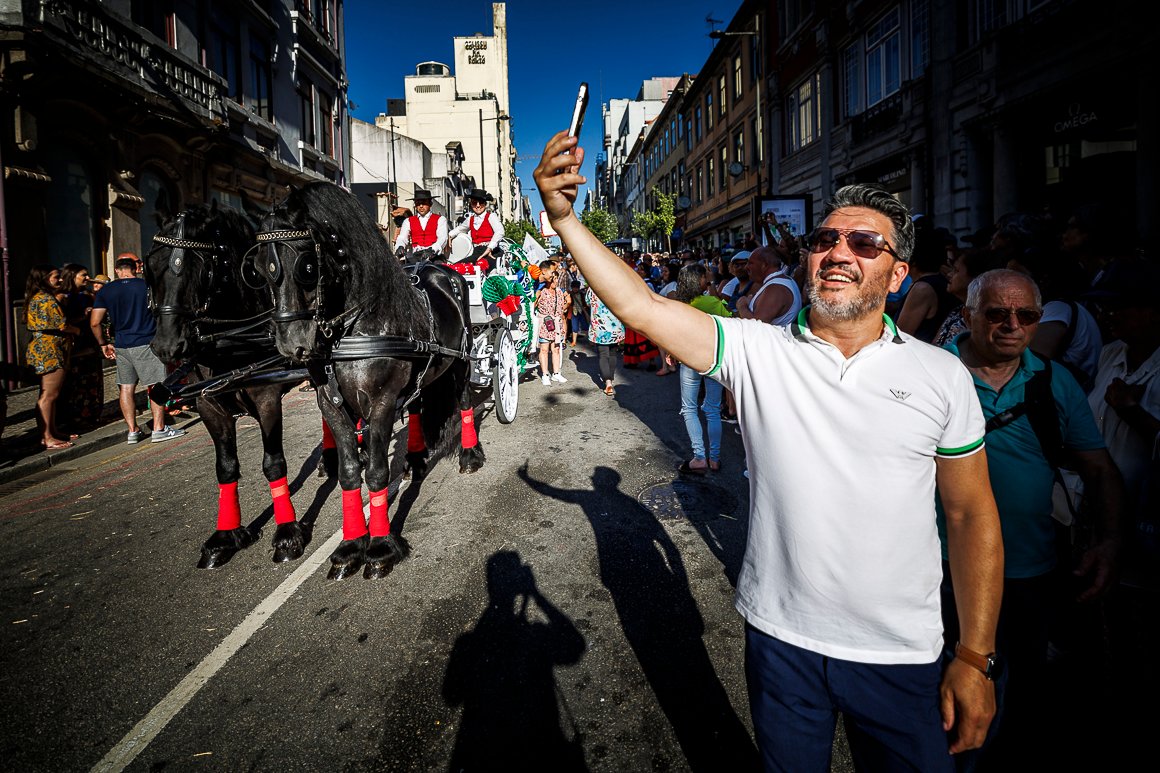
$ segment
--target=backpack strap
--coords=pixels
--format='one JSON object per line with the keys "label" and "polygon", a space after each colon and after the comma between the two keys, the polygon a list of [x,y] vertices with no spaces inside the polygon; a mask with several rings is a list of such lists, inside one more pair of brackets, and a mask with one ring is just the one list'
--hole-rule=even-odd
{"label": "backpack strap", "polygon": [[1049,360],[1043,360],[1044,369],[1035,373],[1024,385],[1024,400],[1018,404],[988,420],[984,428],[987,433],[1003,428],[1024,415],[1028,415],[1028,420],[1038,440],[1045,458],[1054,471],[1063,466],[1065,455],[1062,433],[1059,424],[1059,412],[1051,390],[1052,364]]}

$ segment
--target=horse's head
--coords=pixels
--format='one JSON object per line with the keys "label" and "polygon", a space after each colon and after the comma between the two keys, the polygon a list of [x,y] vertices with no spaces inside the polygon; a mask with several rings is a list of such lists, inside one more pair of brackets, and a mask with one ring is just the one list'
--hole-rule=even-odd
{"label": "horse's head", "polygon": [[274,302],[275,343],[280,353],[299,362],[324,354],[334,333],[329,323],[343,313],[344,283],[347,267],[337,231],[327,221],[318,219],[301,196],[301,191],[296,191],[263,219],[257,238],[258,246],[253,261],[253,270],[271,286]]}
{"label": "horse's head", "polygon": [[241,291],[238,285],[240,255],[253,240],[253,230],[242,217],[221,209],[214,203],[190,208],[168,219],[155,237],[145,262],[145,279],[150,288],[151,308],[156,319],[157,329],[151,347],[161,360],[171,362],[194,356],[201,346],[198,323],[211,308],[218,308],[235,318],[244,317]]}

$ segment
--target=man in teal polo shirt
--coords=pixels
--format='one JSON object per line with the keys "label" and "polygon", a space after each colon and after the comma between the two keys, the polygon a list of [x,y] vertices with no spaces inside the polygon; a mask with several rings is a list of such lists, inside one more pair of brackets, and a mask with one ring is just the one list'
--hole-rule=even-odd
{"label": "man in teal polo shirt", "polygon": [[[970,371],[988,428],[986,447],[989,475],[1000,517],[1005,557],[1004,588],[997,634],[997,651],[1006,658],[1007,688],[999,692],[999,713],[992,727],[993,737],[983,749],[960,757],[960,768],[971,769],[973,756],[985,759],[987,768],[1015,762],[1045,747],[1039,724],[1053,712],[1043,705],[1049,628],[1069,586],[1070,565],[1060,564],[1052,497],[1055,475],[1028,415],[1019,408],[1027,396],[1027,383],[1047,365],[1028,349],[1042,314],[1041,296],[1034,282],[1024,274],[1004,269],[985,272],[970,284],[963,314],[969,330],[944,347],[956,354]],[[1054,400],[1068,466],[1078,472],[1085,486],[1085,512],[1096,520],[1094,540],[1075,568],[1084,586],[1077,599],[1085,603],[1099,598],[1115,584],[1120,541],[1119,522],[1123,484],[1094,420],[1083,391],[1065,367],[1051,366],[1050,394]],[[948,574],[944,584],[943,612],[947,643],[956,642],[954,600]],[[992,418],[1011,412],[1019,417],[994,430]],[[945,529],[939,504],[939,527],[946,558]]]}

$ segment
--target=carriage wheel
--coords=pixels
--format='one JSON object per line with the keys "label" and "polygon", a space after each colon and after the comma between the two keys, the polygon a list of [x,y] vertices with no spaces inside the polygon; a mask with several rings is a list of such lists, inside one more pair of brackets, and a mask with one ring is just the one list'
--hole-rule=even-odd
{"label": "carriage wheel", "polygon": [[516,418],[518,406],[519,368],[516,348],[508,330],[499,330],[497,335],[494,359],[495,364],[492,376],[492,385],[496,416],[500,423],[509,424]]}

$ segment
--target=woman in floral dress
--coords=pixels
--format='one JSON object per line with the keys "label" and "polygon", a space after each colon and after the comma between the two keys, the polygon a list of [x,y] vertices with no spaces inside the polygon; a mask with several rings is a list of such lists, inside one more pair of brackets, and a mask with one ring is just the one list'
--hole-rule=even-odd
{"label": "woman in floral dress", "polygon": [[623,324],[596,295],[590,287],[585,289],[585,298],[590,310],[589,341],[597,347],[600,373],[603,381],[605,394],[610,396],[614,395],[614,383],[616,360],[616,348],[625,340],[625,328]]}
{"label": "woman in floral dress", "polygon": [[37,403],[37,423],[41,436],[41,444],[47,451],[72,447],[70,440],[59,438],[55,420],[55,406],[65,379],[70,337],[79,333],[79,328],[68,324],[56,296],[60,289],[60,271],[51,265],[42,264],[32,267],[27,280],[25,297],[27,324],[31,337],[26,353],[27,364],[40,376],[40,391]]}
{"label": "woman in floral dress", "polygon": [[[542,383],[546,386],[554,382],[562,383],[567,380],[560,372],[562,353],[562,345],[566,338],[567,328],[565,322],[565,317],[569,301],[568,293],[559,287],[562,275],[567,276],[561,269],[542,275],[548,279],[546,285],[540,289],[536,296],[535,309],[540,318],[538,339],[540,346],[539,356],[540,370]],[[554,368],[549,367],[554,360]]]}

